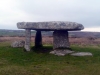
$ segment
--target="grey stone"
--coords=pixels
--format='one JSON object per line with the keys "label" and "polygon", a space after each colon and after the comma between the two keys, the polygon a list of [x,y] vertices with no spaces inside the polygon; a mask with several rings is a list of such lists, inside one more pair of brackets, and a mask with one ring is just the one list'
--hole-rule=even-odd
{"label": "grey stone", "polygon": [[54,55],[61,56],[65,56],[65,54],[61,53],[57,53]]}
{"label": "grey stone", "polygon": [[27,29],[26,28],[25,34],[26,32],[25,39],[25,46],[24,47],[26,51],[30,51],[30,47],[31,37],[31,30]]}
{"label": "grey stone", "polygon": [[21,22],[17,23],[17,27],[20,29],[27,29],[40,30],[49,30],[47,31],[54,30],[52,31],[57,30],[69,30],[67,31],[72,30],[80,30],[84,29],[83,25],[79,23],[66,21],[52,21],[48,22]]}
{"label": "grey stone", "polygon": [[53,50],[55,51],[51,51],[50,54],[59,55],[57,56],[62,56],[73,53],[75,51],[67,50]]}
{"label": "grey stone", "polygon": [[93,56],[92,53],[88,52],[75,52],[77,53],[73,53],[70,55],[75,56]]}
{"label": "grey stone", "polygon": [[20,47],[24,47],[25,43],[25,41],[14,41],[11,45],[11,47],[16,48]]}
{"label": "grey stone", "polygon": [[68,31],[54,31],[53,34],[53,49],[55,49],[58,48],[56,49],[63,48],[70,48],[70,46],[68,36]]}

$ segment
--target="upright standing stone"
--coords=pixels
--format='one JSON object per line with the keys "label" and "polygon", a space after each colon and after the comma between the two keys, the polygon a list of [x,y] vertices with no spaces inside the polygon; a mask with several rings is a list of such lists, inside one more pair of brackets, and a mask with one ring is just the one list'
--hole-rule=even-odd
{"label": "upright standing stone", "polygon": [[53,34],[53,49],[64,48],[70,48],[70,46],[68,36],[68,31],[54,31]]}
{"label": "upright standing stone", "polygon": [[35,40],[35,47],[38,48],[42,47],[42,38],[41,31],[38,31],[37,29]]}
{"label": "upright standing stone", "polygon": [[24,47],[26,51],[30,51],[30,47],[31,39],[31,30],[30,29],[26,29],[25,33],[26,32],[25,42],[25,46]]}

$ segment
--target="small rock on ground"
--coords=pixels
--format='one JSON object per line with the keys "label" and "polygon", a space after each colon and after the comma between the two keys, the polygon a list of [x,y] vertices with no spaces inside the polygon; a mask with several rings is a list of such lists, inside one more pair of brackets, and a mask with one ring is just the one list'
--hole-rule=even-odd
{"label": "small rock on ground", "polygon": [[20,47],[24,47],[25,43],[25,41],[14,41],[11,45],[11,47],[15,48]]}
{"label": "small rock on ground", "polygon": [[58,55],[59,56],[63,56],[67,54],[73,53],[75,51],[67,50],[53,50],[55,51],[51,51],[50,54]]}
{"label": "small rock on ground", "polygon": [[75,52],[77,53],[73,53],[70,55],[75,56],[93,56],[93,54],[89,52]]}

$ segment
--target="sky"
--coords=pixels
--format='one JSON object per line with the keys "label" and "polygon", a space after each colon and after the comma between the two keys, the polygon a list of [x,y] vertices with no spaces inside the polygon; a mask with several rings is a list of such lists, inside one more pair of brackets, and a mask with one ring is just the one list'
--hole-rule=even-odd
{"label": "sky", "polygon": [[80,23],[84,26],[85,29],[82,31],[99,31],[100,33],[100,0],[0,0],[0,29],[18,29],[16,24],[18,23],[16,22],[34,22],[51,21],[68,21]]}

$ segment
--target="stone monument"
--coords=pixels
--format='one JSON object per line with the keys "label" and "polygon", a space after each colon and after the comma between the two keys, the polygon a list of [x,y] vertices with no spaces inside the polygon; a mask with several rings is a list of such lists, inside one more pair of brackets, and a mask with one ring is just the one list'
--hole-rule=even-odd
{"label": "stone monument", "polygon": [[63,21],[51,21],[49,22],[21,22],[17,23],[17,27],[20,29],[25,29],[26,33],[26,39],[24,49],[25,47],[26,51],[30,51],[30,47],[31,37],[31,30],[36,30],[37,32],[36,31],[35,43],[35,47],[41,47],[42,45],[42,40],[41,31],[54,31],[53,34],[53,49],[65,48],[63,49],[67,48],[66,49],[70,48],[70,46],[68,36],[68,31],[73,31],[80,30],[84,29],[83,25],[75,22]]}

